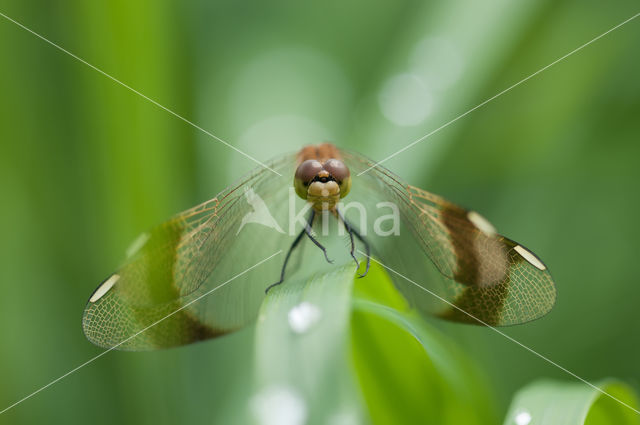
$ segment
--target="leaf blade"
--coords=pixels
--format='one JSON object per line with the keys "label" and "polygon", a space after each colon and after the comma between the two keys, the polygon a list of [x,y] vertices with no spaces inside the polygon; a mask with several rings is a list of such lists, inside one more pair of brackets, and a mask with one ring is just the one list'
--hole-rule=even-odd
{"label": "leaf blade", "polygon": [[[569,383],[543,380],[529,384],[516,393],[505,419],[504,425],[522,424],[533,425],[543,424],[548,425],[558,424],[569,425],[601,425],[605,424],[636,425],[640,424],[640,416],[632,410],[608,396],[582,383],[576,382]],[[599,383],[598,387],[635,409],[639,408],[637,398],[631,388],[621,382],[613,380],[606,380]]]}

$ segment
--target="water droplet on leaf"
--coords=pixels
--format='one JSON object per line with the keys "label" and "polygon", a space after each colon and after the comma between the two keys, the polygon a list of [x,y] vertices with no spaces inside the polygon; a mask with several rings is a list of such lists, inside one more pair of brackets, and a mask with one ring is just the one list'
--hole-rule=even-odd
{"label": "water droplet on leaf", "polygon": [[524,410],[518,410],[514,418],[515,422],[516,425],[527,425],[531,422],[532,418],[531,414],[528,411]]}
{"label": "water droplet on leaf", "polygon": [[305,401],[298,392],[291,388],[283,386],[276,386],[267,388],[256,395],[250,400],[250,408],[258,424],[263,425],[300,425],[304,424],[307,418],[307,407]]}
{"label": "water droplet on leaf", "polygon": [[288,314],[288,321],[291,328],[294,332],[301,334],[306,332],[320,320],[321,312],[318,307],[308,302],[302,302],[290,310]]}

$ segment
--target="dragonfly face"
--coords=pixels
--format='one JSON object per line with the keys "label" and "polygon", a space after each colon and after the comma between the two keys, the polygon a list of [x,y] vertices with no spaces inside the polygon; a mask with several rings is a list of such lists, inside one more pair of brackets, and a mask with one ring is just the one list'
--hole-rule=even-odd
{"label": "dragonfly face", "polygon": [[[147,350],[182,345],[230,333],[255,321],[267,287],[283,269],[279,261],[267,262],[227,285],[217,287],[261,260],[301,241],[305,236],[274,231],[272,227],[254,225],[248,230],[242,227],[242,220],[254,207],[245,198],[246,193],[256,194],[277,221],[286,220],[288,193],[292,177],[297,195],[313,205],[307,227],[311,226],[314,214],[327,210],[349,227],[347,210],[337,203],[348,194],[349,199],[361,204],[369,217],[378,217],[377,204],[394,204],[400,213],[400,229],[396,237],[363,232],[364,239],[352,227],[348,234],[357,238],[368,248],[370,242],[378,261],[414,280],[410,282],[398,276],[390,275],[399,293],[420,313],[453,321],[496,326],[523,323],[545,315],[555,303],[556,291],[551,275],[542,261],[522,245],[499,234],[486,219],[443,198],[408,184],[392,172],[359,154],[327,143],[303,148],[297,153],[282,156],[267,165],[283,175],[274,177],[268,169],[257,169],[210,200],[181,213],[147,232],[120,268],[103,282],[89,299],[83,317],[83,329],[89,341],[104,347],[134,350]],[[210,297],[193,302],[213,288],[217,290]],[[146,331],[131,339],[126,338],[142,330]],[[357,223],[360,230],[366,230],[362,223]]]}
{"label": "dragonfly face", "polygon": [[349,169],[341,160],[334,158],[330,158],[321,163],[318,159],[306,159],[298,166],[294,178],[294,187],[299,197],[308,201],[316,211],[328,210],[333,211],[337,203],[349,193],[351,186],[351,178]]}
{"label": "dragonfly face", "polygon": [[294,187],[298,196],[310,203],[313,208],[302,231],[298,235],[291,245],[285,257],[279,280],[267,287],[266,292],[284,281],[286,267],[293,251],[299,244],[305,235],[323,252],[326,260],[332,263],[327,254],[327,250],[314,236],[312,229],[316,212],[332,212],[334,216],[340,219],[349,234],[351,245],[350,253],[356,265],[356,269],[359,269],[359,262],[355,253],[355,240],[356,236],[365,246],[367,259],[365,272],[359,276],[363,277],[368,273],[370,266],[370,246],[360,233],[349,223],[337,207],[337,203],[348,194],[351,188],[351,177],[349,169],[339,158],[341,154],[336,147],[331,144],[327,143],[315,146],[307,146],[298,153],[298,165],[294,178]]}

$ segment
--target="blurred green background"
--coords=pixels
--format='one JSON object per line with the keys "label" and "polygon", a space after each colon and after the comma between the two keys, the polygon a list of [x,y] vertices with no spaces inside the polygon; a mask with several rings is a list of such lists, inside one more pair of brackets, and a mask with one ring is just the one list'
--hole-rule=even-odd
{"label": "blurred green background", "polygon": [[[0,11],[262,161],[325,139],[380,160],[638,12],[638,2],[463,0],[432,2],[398,1],[257,2],[249,1],[8,1],[1,2]],[[256,164],[8,21],[0,17],[0,320],[0,410],[102,351],[85,340],[79,325],[85,301],[100,281],[120,263],[125,249],[137,234],[177,212],[214,196]],[[543,258],[557,281],[558,299],[555,309],[543,319],[504,332],[587,380],[616,377],[640,389],[638,239],[640,132],[640,20],[634,20],[384,164],[407,181],[483,213],[503,233],[526,244]],[[252,329],[222,339],[183,348],[149,353],[110,353],[1,416],[0,424],[63,423],[125,424],[211,423],[212,418],[232,414],[231,394],[246,389],[245,365],[252,362]],[[488,329],[443,323],[432,323],[465,352],[485,375],[498,417],[502,419],[516,390],[539,377],[571,381],[570,376]]]}

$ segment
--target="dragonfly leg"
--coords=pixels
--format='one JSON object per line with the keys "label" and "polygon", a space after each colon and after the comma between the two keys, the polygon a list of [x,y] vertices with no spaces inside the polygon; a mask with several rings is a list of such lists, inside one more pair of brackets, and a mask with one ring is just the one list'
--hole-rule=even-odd
{"label": "dragonfly leg", "polygon": [[305,227],[304,231],[312,242],[319,248],[323,251],[325,258],[328,263],[333,263],[333,260],[329,259],[326,248],[313,236],[312,232],[312,228],[311,226],[313,222],[315,215],[315,210],[312,209],[311,212],[310,217]]}
{"label": "dragonfly leg", "polygon": [[298,235],[290,247],[285,258],[281,271],[280,277],[279,281],[271,285],[266,288],[265,293],[268,293],[270,289],[280,284],[284,281],[286,267],[289,261],[291,255],[293,251],[300,242],[305,234],[322,250],[325,256],[326,260],[330,263],[334,262],[329,259],[327,255],[326,248],[315,239],[311,233],[311,226],[315,217],[315,212],[316,211],[312,210],[307,221],[304,228]]}
{"label": "dragonfly leg", "polygon": [[370,245],[366,239],[350,224],[342,214],[338,208],[336,208],[337,213],[350,235],[352,247],[351,248],[351,254],[359,268],[359,263],[354,254],[355,247],[353,238],[354,234],[365,246],[367,259],[366,268],[364,274],[358,274],[359,277],[363,277],[367,275],[369,271],[371,259],[370,258]]}
{"label": "dragonfly leg", "polygon": [[270,285],[266,288],[265,293],[266,294],[274,287],[280,284],[284,281],[285,272],[288,262],[293,251],[302,239],[303,235],[306,233],[306,229],[303,229],[298,235],[290,247],[288,251],[282,266],[281,271],[280,277],[279,281]]}
{"label": "dragonfly leg", "polygon": [[[356,270],[359,270],[360,263],[355,255],[355,243],[352,229],[350,224],[346,221],[344,217],[338,208],[336,208],[336,212],[339,218],[343,223],[349,235],[351,245],[350,254],[356,264]],[[364,276],[359,274],[359,278]]]}
{"label": "dragonfly leg", "polygon": [[371,251],[369,242],[365,239],[354,229],[352,229],[352,230],[354,234],[365,246],[367,259],[365,273],[359,276],[363,277],[367,275],[370,269],[371,261]]}

